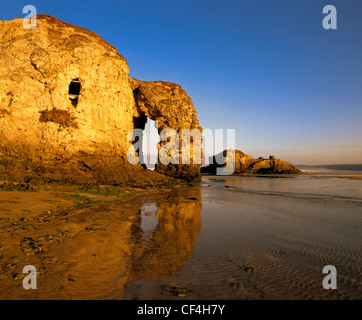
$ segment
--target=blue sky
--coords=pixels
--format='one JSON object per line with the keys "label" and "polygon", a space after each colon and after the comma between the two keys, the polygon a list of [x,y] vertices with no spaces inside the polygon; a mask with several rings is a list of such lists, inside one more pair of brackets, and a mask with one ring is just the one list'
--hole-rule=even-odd
{"label": "blue sky", "polygon": [[[45,1],[21,0],[4,1],[0,0],[1,21],[23,16],[22,9],[27,3],[36,6],[38,13],[50,14],[64,21],[90,29],[118,48],[119,52],[127,59],[130,67],[130,76],[144,80],[163,80],[178,83],[186,90],[194,102],[201,125],[205,128],[216,129],[236,129],[236,148],[256,157],[272,155],[297,164],[362,163],[362,0],[237,0],[163,0]],[[338,13],[338,30],[327,30],[322,29],[323,11],[325,5],[335,5]]]}

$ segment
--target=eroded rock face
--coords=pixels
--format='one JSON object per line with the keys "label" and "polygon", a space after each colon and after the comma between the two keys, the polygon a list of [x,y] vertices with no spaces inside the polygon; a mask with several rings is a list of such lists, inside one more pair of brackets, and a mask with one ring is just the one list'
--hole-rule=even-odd
{"label": "eroded rock face", "polygon": [[[2,120],[2,132],[9,140],[19,135],[28,142],[49,144],[70,152],[79,151],[102,154],[123,151],[127,133],[131,130],[134,106],[133,94],[128,81],[128,64],[115,48],[90,31],[64,23],[50,16],[38,15],[38,29],[25,30],[22,26],[22,19],[0,22],[1,51],[0,70],[0,85],[1,109],[6,113]],[[61,110],[69,115],[77,124],[77,128],[70,124],[61,126],[55,121],[45,122],[40,120],[42,112],[48,112],[53,110]],[[81,87],[77,103],[70,100],[69,89],[71,82],[76,79],[80,82]]]}
{"label": "eroded rock face", "polygon": [[197,118],[197,114],[191,99],[183,89],[177,84],[160,81],[151,81],[153,82],[142,81],[130,78],[131,85],[133,90],[136,103],[135,118],[144,115],[153,120],[158,120],[159,130],[170,128],[177,130],[188,129],[201,129]]}
{"label": "eroded rock face", "polygon": [[[176,128],[198,126],[197,115],[190,99],[179,86],[160,82],[148,84],[129,78],[129,69],[126,61],[113,46],[91,31],[68,24],[48,15],[37,15],[37,29],[23,29],[23,18],[10,21],[0,21],[0,171],[12,175],[14,179],[18,176],[33,178],[42,176],[57,180],[90,181],[105,183],[126,184],[141,181],[145,175],[145,181],[156,181],[155,184],[171,180],[154,172],[146,172],[140,165],[132,166],[127,162],[127,152],[133,143],[126,139],[140,117],[147,117],[158,120],[161,125]],[[173,95],[181,107],[176,110],[174,100],[167,99]],[[136,88],[140,94],[133,94]]]}
{"label": "eroded rock face", "polygon": [[[235,169],[233,174],[251,173],[254,174],[296,174],[301,173],[301,171],[288,162],[272,157],[269,159],[255,159],[251,156],[246,154],[239,150],[235,150],[235,153],[231,152],[228,150],[224,150],[222,155],[226,160],[226,165],[235,154]],[[218,156],[214,156],[210,165],[202,168],[202,172],[205,173],[216,174],[217,168],[225,167],[225,164],[218,164],[216,160]]]}

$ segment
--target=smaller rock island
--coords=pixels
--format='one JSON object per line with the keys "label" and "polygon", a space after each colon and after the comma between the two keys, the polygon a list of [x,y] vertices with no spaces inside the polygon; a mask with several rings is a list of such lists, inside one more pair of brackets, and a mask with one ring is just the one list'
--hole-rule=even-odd
{"label": "smaller rock island", "polygon": [[[270,156],[268,160],[261,157],[255,160],[252,156],[246,154],[239,150],[235,150],[235,166],[234,175],[243,174],[298,174],[302,172],[290,163],[283,160],[277,159],[273,156]],[[228,150],[224,150],[223,152],[212,157],[212,161],[209,162],[212,163],[208,166],[200,168],[202,173],[212,174],[216,174],[217,168],[221,168],[227,166],[228,161],[230,161],[233,153]],[[222,157],[227,160],[224,164],[218,164],[217,158]]]}

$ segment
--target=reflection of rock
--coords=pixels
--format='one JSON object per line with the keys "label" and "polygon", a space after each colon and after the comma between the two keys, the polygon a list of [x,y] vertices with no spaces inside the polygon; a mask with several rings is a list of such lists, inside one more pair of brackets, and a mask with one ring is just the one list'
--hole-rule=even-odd
{"label": "reflection of rock", "polygon": [[[132,272],[130,280],[134,281],[138,279],[166,276],[170,276],[182,269],[189,259],[195,245],[198,234],[201,229],[201,211],[202,207],[200,190],[192,190],[192,192],[184,193],[177,191],[173,191],[156,200],[157,206],[156,216],[158,217],[158,224],[154,231],[146,238],[140,238],[137,243],[132,259]],[[197,200],[189,200],[191,196]],[[140,234],[142,230],[137,230]]]}
{"label": "reflection of rock", "polygon": [[[23,18],[10,21],[0,21],[0,171],[15,179],[32,180],[39,178],[64,181],[136,185],[157,185],[169,183],[173,180],[155,172],[145,172],[140,165],[132,166],[127,163],[127,152],[132,144],[127,138],[128,133],[148,117],[159,122],[161,129],[166,128],[181,129],[199,128],[196,112],[191,100],[180,86],[163,82],[144,82],[129,78],[129,68],[126,61],[113,46],[91,31],[65,23],[49,15],[37,15],[37,29],[27,30],[23,28]],[[189,175],[199,175],[199,166],[192,168]],[[164,173],[176,174],[181,178],[189,176],[175,172],[160,170]],[[182,171],[187,171],[187,165]]]}
{"label": "reflection of rock", "polygon": [[[1,274],[7,262],[14,263],[14,272],[21,273],[23,266],[28,264],[36,266],[38,271],[43,270],[39,278],[38,290],[25,290],[11,277],[0,278],[1,286],[0,299],[122,299],[125,284],[134,281],[173,275],[182,269],[188,261],[195,246],[198,234],[201,229],[201,199],[200,190],[186,189],[133,197],[131,202],[127,199],[111,200],[93,204],[86,209],[76,210],[67,216],[67,221],[61,224],[56,215],[52,216],[54,220],[42,223],[31,235],[35,242],[39,240],[44,250],[36,254],[31,251],[29,255],[21,254],[21,239],[12,238],[2,251],[0,268]],[[61,229],[71,236],[62,238],[58,241],[47,240],[45,235],[58,234]],[[8,251],[9,245],[17,247],[19,251]],[[146,217],[146,222],[141,220]],[[27,236],[26,231],[21,231]]]}
{"label": "reflection of rock", "polygon": [[[295,167],[290,163],[279,159],[275,159],[273,155],[267,160],[262,158],[256,159],[238,150],[235,150],[235,167],[234,174],[248,173],[259,174],[295,174],[300,173],[300,170]],[[205,173],[216,174],[216,169],[220,167],[225,167],[225,164],[218,164],[216,160],[220,158],[221,155],[226,159],[226,163],[231,160],[233,153],[226,150],[222,152],[224,153],[214,156],[212,159],[212,164],[206,167],[202,167],[202,172]],[[218,163],[221,163],[220,159]]]}

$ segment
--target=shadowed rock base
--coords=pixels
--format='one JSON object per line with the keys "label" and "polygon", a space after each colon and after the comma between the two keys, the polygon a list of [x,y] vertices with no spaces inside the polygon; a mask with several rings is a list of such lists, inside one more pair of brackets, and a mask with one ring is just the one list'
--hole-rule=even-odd
{"label": "shadowed rock base", "polygon": [[161,174],[171,177],[188,181],[197,182],[201,181],[200,165],[182,165],[181,164],[177,165],[170,164],[168,165],[161,164],[157,164],[154,170]]}
{"label": "shadowed rock base", "polygon": [[9,182],[15,182],[35,184],[52,183],[66,183],[84,185],[104,184],[109,185],[141,187],[170,187],[184,182],[163,175],[151,170],[146,170],[140,165],[130,165],[124,157],[113,155],[91,155],[83,153],[71,154],[62,153],[58,150],[53,150],[53,154],[31,146],[22,148],[17,144],[13,144],[9,143],[0,147],[0,180],[5,180]]}

